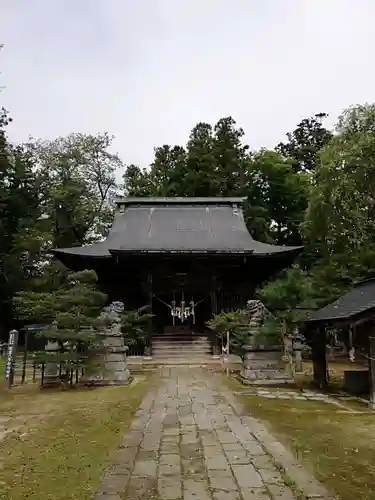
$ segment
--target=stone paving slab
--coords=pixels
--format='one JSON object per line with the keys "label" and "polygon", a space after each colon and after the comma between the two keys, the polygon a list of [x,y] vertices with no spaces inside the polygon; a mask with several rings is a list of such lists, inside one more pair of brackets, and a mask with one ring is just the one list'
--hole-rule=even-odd
{"label": "stone paving slab", "polygon": [[137,412],[129,430],[125,433],[121,447],[116,453],[113,466],[109,468],[104,476],[95,500],[251,500],[295,500],[302,497],[288,486],[292,481],[305,498],[327,500],[331,498],[325,488],[307,473],[290,452],[271,436],[260,422],[245,414],[240,404],[232,393],[222,389],[214,375],[203,369],[178,368],[168,370],[168,376],[162,377],[159,387],[151,389]]}

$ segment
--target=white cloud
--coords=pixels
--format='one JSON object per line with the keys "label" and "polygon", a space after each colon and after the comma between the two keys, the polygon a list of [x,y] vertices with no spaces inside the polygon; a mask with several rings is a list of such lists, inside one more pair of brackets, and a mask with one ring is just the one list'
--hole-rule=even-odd
{"label": "white cloud", "polygon": [[127,163],[149,164],[153,155],[153,147],[165,143],[185,143],[191,128],[199,121],[215,122],[222,116],[232,115],[245,130],[248,143],[253,147],[272,146],[284,138],[286,132],[293,129],[300,119],[322,111],[330,113],[332,122],[341,110],[351,104],[374,100],[375,71],[372,66],[375,32],[372,27],[375,11],[374,0],[203,0],[58,0],[3,0],[1,40],[5,45],[0,61],[4,90],[0,95],[1,103],[11,111],[14,121],[10,129],[11,137],[17,141],[27,140],[28,136],[51,138],[73,132],[107,131],[116,136],[115,148]]}

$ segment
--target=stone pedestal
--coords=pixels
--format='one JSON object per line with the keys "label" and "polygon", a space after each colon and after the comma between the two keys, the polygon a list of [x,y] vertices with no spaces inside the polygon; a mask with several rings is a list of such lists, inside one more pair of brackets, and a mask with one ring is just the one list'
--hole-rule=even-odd
{"label": "stone pedestal", "polygon": [[246,348],[247,352],[240,375],[242,383],[249,385],[278,385],[290,383],[294,382],[286,372],[281,360],[281,347],[254,348],[250,346]]}
{"label": "stone pedestal", "polygon": [[82,383],[86,385],[97,386],[119,386],[129,384],[132,380],[130,372],[127,366],[126,354],[128,347],[124,345],[124,340],[123,336],[111,335],[111,332],[103,333],[103,340],[100,354],[98,353],[93,361],[93,366],[89,368],[87,372],[82,379]]}

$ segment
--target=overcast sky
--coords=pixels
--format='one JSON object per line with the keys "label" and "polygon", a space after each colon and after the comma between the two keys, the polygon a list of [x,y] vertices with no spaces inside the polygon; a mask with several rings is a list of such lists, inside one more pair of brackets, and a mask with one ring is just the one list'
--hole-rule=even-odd
{"label": "overcast sky", "polygon": [[8,132],[14,141],[27,140],[29,136],[50,139],[73,132],[95,133],[107,131],[116,136],[115,147],[125,162],[147,166],[152,160],[154,146],[165,144],[184,144],[192,127],[199,121],[214,123],[221,117],[231,115],[246,132],[246,140],[252,148],[275,145],[303,118],[319,112],[329,112],[331,124],[343,108],[351,104],[375,101],[375,68],[373,64],[375,44],[375,0],[0,0],[0,42],[5,45],[0,57],[1,83],[5,88],[0,95],[0,104],[9,109],[14,121]]}

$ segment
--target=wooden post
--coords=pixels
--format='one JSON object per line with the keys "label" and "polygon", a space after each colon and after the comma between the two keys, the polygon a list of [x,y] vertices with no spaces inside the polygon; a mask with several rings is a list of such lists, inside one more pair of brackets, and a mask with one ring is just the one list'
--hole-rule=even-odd
{"label": "wooden post", "polygon": [[326,349],[326,332],[325,327],[319,327],[313,332],[312,345],[313,376],[314,384],[320,389],[324,389],[328,384],[327,370]]}
{"label": "wooden post", "polygon": [[373,328],[370,333],[369,340],[369,363],[370,381],[370,385],[369,406],[370,408],[375,410],[375,332]]}
{"label": "wooden post", "polygon": [[26,379],[26,371],[28,348],[28,329],[25,329],[25,335],[23,359],[22,371],[21,384],[24,384]]}
{"label": "wooden post", "polygon": [[[214,315],[218,313],[217,301],[217,290],[216,275],[212,273],[211,280],[211,289],[210,293],[211,305],[211,309],[212,315]],[[216,335],[212,337],[211,336],[212,342],[212,352],[215,357],[219,354],[219,349],[217,336]]]}
{"label": "wooden post", "polygon": [[217,306],[217,293],[216,286],[217,288],[216,280],[216,276],[214,273],[211,278],[211,290],[210,294],[211,302],[211,310],[213,315],[217,314],[218,313]]}
{"label": "wooden post", "polygon": [[[149,272],[148,275],[148,294],[149,308],[149,312],[152,316],[153,305],[153,277],[151,272]],[[151,356],[152,354],[151,350],[152,348],[152,334],[153,324],[152,317],[151,315],[148,322],[148,343],[149,341],[148,352]]]}
{"label": "wooden post", "polygon": [[294,332],[293,347],[295,358],[295,372],[298,373],[303,373],[302,351],[303,347],[302,339],[299,333],[299,331],[297,327]]}

